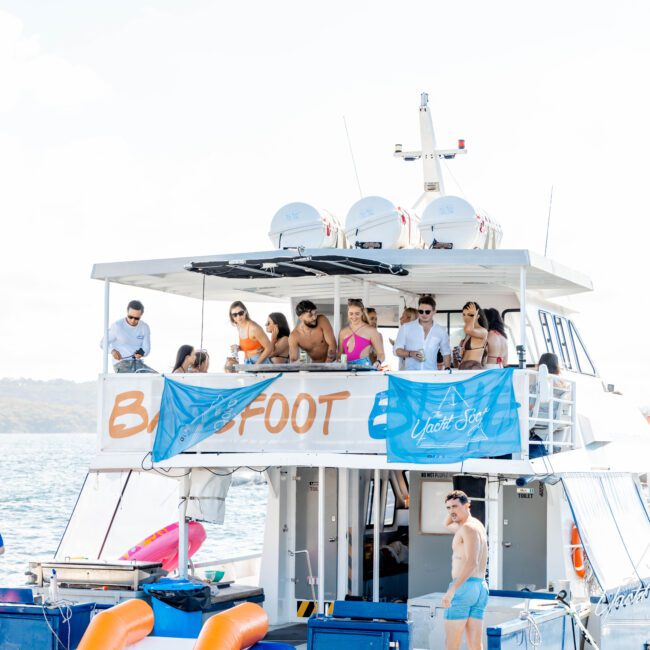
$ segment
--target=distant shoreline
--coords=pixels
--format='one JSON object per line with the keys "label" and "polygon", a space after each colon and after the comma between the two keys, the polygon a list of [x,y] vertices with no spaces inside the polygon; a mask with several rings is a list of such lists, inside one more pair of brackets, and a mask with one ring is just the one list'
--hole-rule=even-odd
{"label": "distant shoreline", "polygon": [[83,433],[96,431],[97,415],[97,381],[79,383],[60,379],[44,381],[21,378],[17,379],[0,378],[0,433]]}
{"label": "distant shoreline", "polygon": [[0,431],[0,435],[63,435],[97,435],[97,432],[77,431],[63,432],[65,431],[51,431],[29,432]]}

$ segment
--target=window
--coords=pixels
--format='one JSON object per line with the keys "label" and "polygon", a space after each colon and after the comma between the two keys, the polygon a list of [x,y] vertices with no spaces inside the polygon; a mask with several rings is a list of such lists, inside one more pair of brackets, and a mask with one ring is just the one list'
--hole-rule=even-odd
{"label": "window", "polygon": [[549,321],[549,315],[546,311],[539,310],[539,315],[542,331],[544,337],[545,347],[547,352],[556,353],[554,345],[553,338],[551,334],[551,329]]}
{"label": "window", "polygon": [[593,376],[597,376],[597,372],[593,363],[573,322],[568,320],[570,337],[573,345],[577,362],[577,366],[580,373]]}
{"label": "window", "polygon": [[546,351],[556,354],[565,368],[588,375],[597,376],[595,367],[573,322],[564,317],[541,310],[539,310],[540,323],[545,342]]}
{"label": "window", "polygon": [[576,364],[574,362],[575,357],[573,353],[573,346],[569,346],[569,343],[567,339],[568,331],[568,325],[566,319],[557,315],[553,315],[553,320],[558,343],[560,356],[565,368],[572,370],[576,369]]}
{"label": "window", "polygon": [[[384,504],[384,519],[383,523],[384,527],[389,527],[393,525],[395,520],[396,501],[394,490],[390,481],[387,482],[386,500]],[[370,479],[366,513],[366,528],[370,528],[374,527],[374,479]]]}

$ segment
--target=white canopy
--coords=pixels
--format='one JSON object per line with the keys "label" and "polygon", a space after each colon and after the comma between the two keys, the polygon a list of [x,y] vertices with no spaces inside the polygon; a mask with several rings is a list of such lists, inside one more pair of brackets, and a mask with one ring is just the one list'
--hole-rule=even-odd
{"label": "white canopy", "polygon": [[[339,277],[341,295],[363,295],[365,287],[370,301],[374,305],[394,303],[397,295],[430,293],[437,294],[466,294],[476,292],[496,294],[519,292],[521,268],[526,270],[527,290],[538,292],[547,299],[593,290],[588,277],[527,250],[369,250],[319,249],[314,250],[279,250],[261,252],[95,264],[91,278],[191,297],[201,298],[204,290],[207,300],[286,301],[297,295],[307,296],[319,303],[331,303],[334,292],[334,278]],[[238,269],[237,273],[217,276],[204,274],[207,268],[216,266]],[[311,269],[295,272],[295,266],[314,261]],[[337,260],[326,266],[314,264],[324,257]],[[282,273],[291,268],[292,274]]]}

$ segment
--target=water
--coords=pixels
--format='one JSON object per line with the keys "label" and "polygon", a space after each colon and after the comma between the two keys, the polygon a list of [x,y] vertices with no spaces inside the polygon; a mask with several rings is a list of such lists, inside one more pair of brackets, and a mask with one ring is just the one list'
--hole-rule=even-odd
{"label": "water", "polygon": [[[16,586],[25,583],[24,573],[30,559],[52,557],[58,545],[96,449],[96,436],[92,434],[1,434],[0,439],[0,532],[3,536],[6,550],[4,555],[0,555],[0,586]],[[226,503],[226,518],[223,526],[204,524],[207,534],[206,542],[193,558],[197,563],[225,557],[259,552],[262,547],[267,494],[267,487],[256,474],[236,472]]]}

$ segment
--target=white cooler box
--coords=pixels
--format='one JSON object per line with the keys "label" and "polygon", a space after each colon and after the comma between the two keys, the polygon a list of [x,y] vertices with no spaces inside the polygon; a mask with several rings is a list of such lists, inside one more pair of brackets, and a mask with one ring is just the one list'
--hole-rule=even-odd
{"label": "white cooler box", "polygon": [[[409,620],[413,622],[412,635],[412,644],[413,650],[419,650],[441,648],[445,647],[444,615],[445,609],[440,606],[441,597],[445,594],[436,592],[408,600]],[[543,607],[540,603],[548,602],[515,598],[490,596],[487,607],[484,622],[484,631],[489,627],[518,618],[520,612],[528,608]],[[487,641],[484,637],[484,647],[487,648]],[[460,648],[466,649],[465,641]]]}

